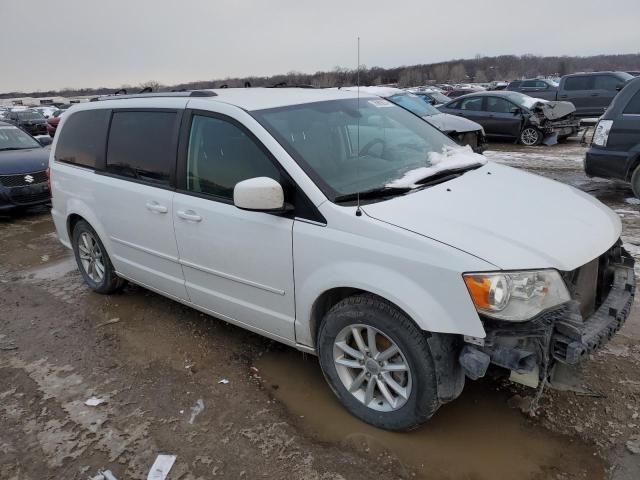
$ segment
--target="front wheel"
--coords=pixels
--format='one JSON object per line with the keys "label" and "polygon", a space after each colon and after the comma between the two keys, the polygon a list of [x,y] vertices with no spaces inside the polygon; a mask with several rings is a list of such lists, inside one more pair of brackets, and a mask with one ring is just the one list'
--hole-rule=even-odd
{"label": "front wheel", "polygon": [[368,423],[389,430],[411,430],[430,418],[441,405],[438,398],[436,372],[431,352],[425,334],[402,312],[386,301],[370,295],[359,295],[345,299],[333,307],[323,320],[318,337],[318,347],[320,363],[324,376],[334,393],[350,413]]}
{"label": "front wheel", "polygon": [[526,146],[535,146],[540,144],[543,139],[543,135],[541,131],[534,127],[525,127],[521,132],[519,137],[520,143]]}

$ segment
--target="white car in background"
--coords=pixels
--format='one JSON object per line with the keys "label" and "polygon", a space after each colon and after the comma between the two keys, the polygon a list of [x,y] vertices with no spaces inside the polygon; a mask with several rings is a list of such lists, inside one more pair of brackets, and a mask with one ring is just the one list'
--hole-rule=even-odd
{"label": "white car in background", "polygon": [[75,106],[62,119],[51,152],[52,215],[60,241],[73,251],[86,285],[100,294],[117,292],[128,280],[196,309],[317,356],[331,390],[352,414],[373,425],[392,430],[413,429],[462,392],[466,378],[481,378],[492,363],[516,381],[532,386],[551,378],[557,365],[574,364],[608,341],[629,315],[635,288],[633,261],[620,245],[621,223],[618,216],[594,198],[574,188],[490,161],[453,141],[421,118],[385,99],[368,94],[334,90],[245,88],[115,97]]}

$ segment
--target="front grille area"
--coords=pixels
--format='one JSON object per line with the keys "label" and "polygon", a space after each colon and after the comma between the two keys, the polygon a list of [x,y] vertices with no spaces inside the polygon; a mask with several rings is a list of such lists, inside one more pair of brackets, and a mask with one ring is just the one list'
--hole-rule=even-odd
{"label": "front grille area", "polygon": [[[8,175],[0,175],[0,185],[8,187],[19,187],[38,184],[47,182],[47,178],[46,171],[42,171],[38,172],[26,174]],[[29,176],[34,180],[30,182],[25,178]]]}
{"label": "front grille area", "polygon": [[9,197],[12,202],[18,205],[22,205],[40,202],[44,202],[50,199],[50,194],[47,188],[35,192],[28,189],[18,188],[14,188],[10,193]]}

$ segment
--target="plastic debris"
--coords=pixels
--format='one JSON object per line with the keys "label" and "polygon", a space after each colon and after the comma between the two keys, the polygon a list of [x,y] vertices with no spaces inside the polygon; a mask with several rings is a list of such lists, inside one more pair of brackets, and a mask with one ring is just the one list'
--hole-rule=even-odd
{"label": "plastic debris", "polygon": [[105,326],[108,325],[116,323],[120,321],[120,318],[114,318],[107,321],[101,323],[95,326],[95,328],[100,328]]}
{"label": "plastic debris", "polygon": [[193,424],[196,417],[198,415],[203,411],[205,407],[202,399],[198,399],[195,406],[191,407],[191,417],[189,423]]}
{"label": "plastic debris", "polygon": [[109,470],[104,470],[106,471],[99,470],[97,475],[91,478],[90,480],[117,480],[117,479],[113,473]]}
{"label": "plastic debris", "polygon": [[147,476],[147,480],[165,480],[174,463],[176,459],[176,455],[158,455]]}
{"label": "plastic debris", "polygon": [[231,382],[227,379],[222,379],[218,381],[218,384],[225,384],[225,385],[230,383]]}
{"label": "plastic debris", "polygon": [[93,397],[92,397],[85,401],[85,405],[89,406],[94,407],[106,402],[106,400],[101,398]]}

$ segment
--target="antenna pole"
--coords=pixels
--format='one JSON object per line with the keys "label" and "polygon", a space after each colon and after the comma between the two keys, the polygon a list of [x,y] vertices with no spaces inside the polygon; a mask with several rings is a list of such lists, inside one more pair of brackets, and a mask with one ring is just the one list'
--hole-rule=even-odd
{"label": "antenna pole", "polygon": [[[356,167],[359,174],[360,160],[360,138],[359,134],[360,120],[360,38],[358,35],[357,40],[357,105],[358,109],[357,124],[357,157],[356,161],[357,163]],[[357,203],[356,216],[361,216],[362,214],[360,203],[360,192],[358,189],[357,196]]]}

